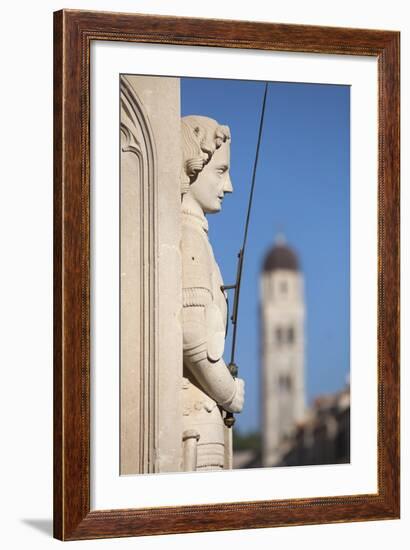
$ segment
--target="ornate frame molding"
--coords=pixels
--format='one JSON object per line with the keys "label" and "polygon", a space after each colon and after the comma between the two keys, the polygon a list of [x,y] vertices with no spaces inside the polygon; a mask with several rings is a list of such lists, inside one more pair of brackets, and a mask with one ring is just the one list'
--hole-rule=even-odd
{"label": "ornate frame molding", "polygon": [[[265,527],[398,518],[400,506],[399,405],[399,224],[399,52],[400,36],[398,32],[276,24],[255,22],[64,10],[54,13],[54,384],[54,536],[66,540]],[[378,494],[335,497],[123,510],[90,511],[89,489],[90,459],[89,439],[90,431],[90,363],[89,222],[90,218],[89,197],[90,156],[89,151],[89,101],[90,45],[92,40],[106,40],[318,53],[374,56],[378,61],[379,97],[378,242]]]}

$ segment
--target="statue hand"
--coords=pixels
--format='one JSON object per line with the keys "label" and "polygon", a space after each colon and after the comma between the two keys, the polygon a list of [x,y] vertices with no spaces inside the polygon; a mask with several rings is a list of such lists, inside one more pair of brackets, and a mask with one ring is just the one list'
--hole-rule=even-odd
{"label": "statue hand", "polygon": [[236,413],[240,413],[243,409],[245,393],[245,385],[244,380],[239,378],[234,379],[235,386],[235,390],[233,395],[229,402],[225,403],[222,405],[225,410],[229,412]]}

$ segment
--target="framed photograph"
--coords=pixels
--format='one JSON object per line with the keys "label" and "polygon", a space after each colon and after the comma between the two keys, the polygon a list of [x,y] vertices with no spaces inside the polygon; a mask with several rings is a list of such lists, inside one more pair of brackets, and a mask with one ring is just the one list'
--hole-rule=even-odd
{"label": "framed photograph", "polygon": [[400,511],[399,434],[399,32],[237,21],[64,10],[54,13],[54,537],[70,540],[399,518]]}

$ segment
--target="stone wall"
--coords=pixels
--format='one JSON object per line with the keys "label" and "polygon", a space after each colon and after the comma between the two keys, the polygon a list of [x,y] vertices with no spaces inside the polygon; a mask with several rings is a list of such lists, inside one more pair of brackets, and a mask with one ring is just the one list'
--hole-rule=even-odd
{"label": "stone wall", "polygon": [[121,448],[120,469],[122,474],[180,471],[182,467],[181,400],[182,366],[181,300],[180,215],[180,180],[181,158],[180,133],[180,79],[172,78],[123,75],[121,79],[121,150],[120,221],[121,319],[120,337],[121,347]]}

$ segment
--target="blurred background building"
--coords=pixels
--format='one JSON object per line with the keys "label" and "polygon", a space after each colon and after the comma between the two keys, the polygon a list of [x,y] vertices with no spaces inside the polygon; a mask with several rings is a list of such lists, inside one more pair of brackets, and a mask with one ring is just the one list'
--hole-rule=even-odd
{"label": "blurred background building", "polygon": [[268,466],[277,463],[280,458],[280,447],[283,440],[289,438],[296,425],[304,420],[305,412],[304,361],[304,327],[305,309],[303,287],[303,278],[295,252],[287,245],[283,236],[278,236],[274,245],[267,253],[263,265],[260,284],[260,322],[261,352],[261,383],[262,449],[262,466]]}
{"label": "blurred background building", "polygon": [[234,431],[234,468],[285,466],[344,463],[350,462],[350,390],[348,382],[339,392],[317,396],[310,407],[306,407],[305,388],[305,308],[303,275],[298,255],[280,234],[271,248],[267,251],[263,263],[260,278],[260,395],[261,431],[243,436]]}

